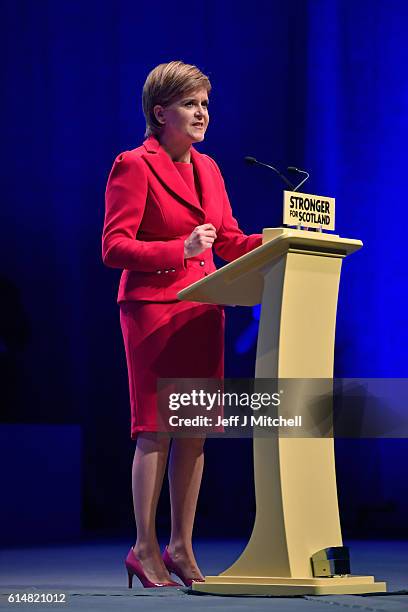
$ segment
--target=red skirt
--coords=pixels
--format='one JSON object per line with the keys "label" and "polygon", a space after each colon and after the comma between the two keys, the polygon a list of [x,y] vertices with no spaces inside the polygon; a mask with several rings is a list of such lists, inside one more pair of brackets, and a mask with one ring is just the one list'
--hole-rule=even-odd
{"label": "red skirt", "polygon": [[142,431],[157,432],[157,378],[222,378],[224,373],[224,308],[218,305],[194,303],[182,301],[169,303],[143,302],[129,302],[120,303],[120,319],[126,354],[128,372],[131,410],[131,438],[136,440],[138,432]]}

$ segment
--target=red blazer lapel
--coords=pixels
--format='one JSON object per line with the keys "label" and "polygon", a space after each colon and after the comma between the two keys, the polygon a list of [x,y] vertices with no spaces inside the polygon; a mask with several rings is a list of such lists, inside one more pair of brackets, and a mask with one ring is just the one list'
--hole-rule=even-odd
{"label": "red blazer lapel", "polygon": [[171,191],[184,201],[184,202],[200,212],[201,216],[204,216],[203,210],[195,194],[193,194],[174,165],[170,157],[167,153],[160,145],[157,139],[151,136],[143,143],[146,152],[142,153],[142,157],[149,165],[153,171],[164,185]]}
{"label": "red blazer lapel", "polygon": [[208,206],[214,199],[214,192],[213,177],[209,171],[208,160],[191,146],[191,157],[199,179],[201,191],[202,204],[202,208],[205,212],[208,208]]}

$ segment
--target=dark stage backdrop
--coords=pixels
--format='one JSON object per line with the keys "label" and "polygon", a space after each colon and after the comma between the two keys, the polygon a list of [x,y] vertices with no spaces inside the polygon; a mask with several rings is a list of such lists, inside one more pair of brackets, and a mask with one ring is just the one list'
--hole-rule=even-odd
{"label": "dark stage backdrop", "polygon": [[[206,141],[198,147],[215,158],[223,171],[235,215],[248,233],[281,224],[281,184],[265,170],[245,167],[241,158],[250,154],[283,168],[293,164],[311,170],[309,191],[337,197],[337,233],[364,240],[364,249],[345,262],[339,300],[335,373],[340,376],[407,376],[408,309],[404,227],[405,217],[404,189],[408,119],[407,43],[408,7],[404,0],[291,0],[246,2],[205,0],[200,3],[131,1],[3,0],[1,34],[3,82],[2,105],[0,336],[2,422],[7,423],[80,424],[83,429],[83,506],[85,527],[113,531],[132,527],[130,467],[134,444],[130,441],[127,378],[116,301],[119,272],[104,268],[100,254],[105,182],[115,155],[141,144],[144,127],[140,94],[146,75],[156,64],[174,59],[197,64],[212,79],[211,122]],[[344,529],[360,534],[366,529],[401,534],[408,503],[401,470],[407,459],[407,444],[390,441],[338,442],[339,485]],[[207,464],[198,517],[199,533],[229,532],[244,536],[250,529],[253,515],[251,446],[248,441],[208,441]],[[252,376],[255,356],[254,312],[238,307],[228,311],[226,371],[229,376]],[[164,494],[159,525],[167,529],[168,503]],[[350,485],[350,472],[362,476]],[[398,214],[399,223],[389,221],[391,213]],[[229,471],[226,481],[220,463]]]}

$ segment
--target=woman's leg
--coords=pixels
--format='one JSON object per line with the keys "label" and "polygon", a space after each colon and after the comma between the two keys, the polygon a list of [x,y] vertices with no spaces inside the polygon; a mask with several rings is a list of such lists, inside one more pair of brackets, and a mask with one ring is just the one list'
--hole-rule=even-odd
{"label": "woman's leg", "polygon": [[157,540],[155,522],[157,505],[163,481],[169,448],[170,438],[159,437],[156,433],[142,432],[138,434],[132,470],[132,480],[133,500],[137,534],[137,539],[134,548],[134,554],[139,559],[148,578],[154,582],[168,581],[170,576],[162,560],[159,545]]}
{"label": "woman's leg", "polygon": [[171,536],[168,548],[171,557],[176,561],[187,576],[198,578],[203,577],[197,565],[192,548],[192,533],[198,497],[202,477],[204,462],[204,447],[205,438],[175,438],[172,442],[168,472],[170,489],[171,511]]}

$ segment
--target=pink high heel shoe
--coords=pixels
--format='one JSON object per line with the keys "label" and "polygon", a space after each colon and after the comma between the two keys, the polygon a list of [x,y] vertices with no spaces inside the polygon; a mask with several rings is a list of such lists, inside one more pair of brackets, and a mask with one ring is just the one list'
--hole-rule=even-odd
{"label": "pink high heel shoe", "polygon": [[193,581],[196,582],[205,582],[205,579],[197,578],[190,578],[186,576],[177,563],[173,560],[168,551],[168,547],[166,546],[162,556],[165,565],[169,573],[173,573],[178,576],[187,587],[191,587]]}
{"label": "pink high heel shoe", "polygon": [[128,587],[132,589],[133,581],[133,577],[135,574],[145,588],[162,587],[178,587],[183,586],[179,583],[171,580],[168,582],[153,582],[148,579],[139,560],[135,555],[132,546],[125,560],[125,564],[128,574]]}

